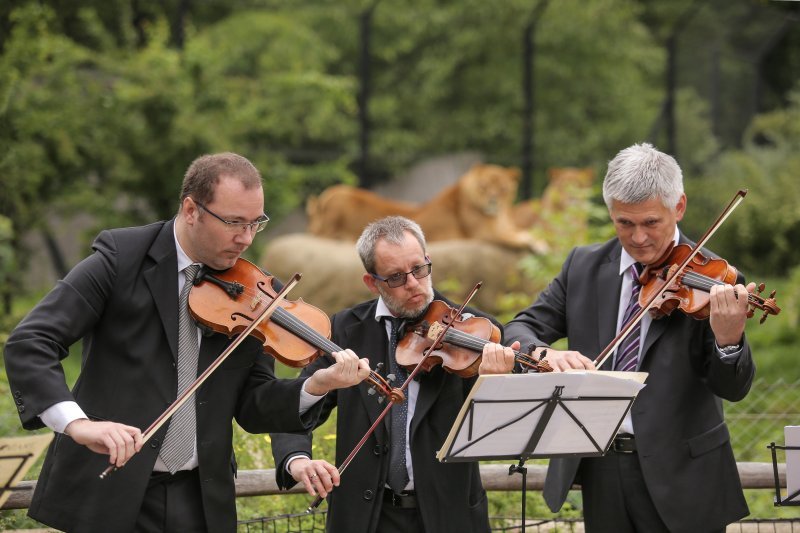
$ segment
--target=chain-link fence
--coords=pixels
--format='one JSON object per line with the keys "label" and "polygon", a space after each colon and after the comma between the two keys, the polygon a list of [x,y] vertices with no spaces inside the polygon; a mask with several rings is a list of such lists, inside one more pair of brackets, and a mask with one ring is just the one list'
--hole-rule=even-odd
{"label": "chain-link fence", "polygon": [[[325,511],[319,511],[311,514],[305,513],[264,518],[239,522],[238,533],[325,533]],[[800,519],[747,519],[728,526],[725,533],[800,533]],[[526,519],[524,530],[531,533],[583,533],[585,529],[581,519]],[[491,532],[518,533],[523,530],[520,518],[504,517],[490,517]]]}
{"label": "chain-link fence", "polygon": [[731,432],[731,436],[737,460],[742,461],[771,462],[771,453],[766,447],[773,442],[780,445],[784,444],[784,427],[788,425],[800,425],[800,379],[790,381],[782,378],[776,380],[756,379],[746,399],[735,403],[725,402],[725,417]]}

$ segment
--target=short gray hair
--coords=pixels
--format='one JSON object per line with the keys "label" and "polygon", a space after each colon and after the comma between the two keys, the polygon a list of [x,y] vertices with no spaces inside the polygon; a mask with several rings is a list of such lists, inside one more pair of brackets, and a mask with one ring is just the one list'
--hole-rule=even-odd
{"label": "short gray hair", "polygon": [[635,204],[659,198],[664,206],[671,209],[675,207],[684,191],[681,168],[673,157],[657,150],[648,142],[631,146],[622,150],[609,162],[607,171],[603,184],[603,198],[609,210],[613,201],[629,204]]}
{"label": "short gray hair", "polygon": [[382,239],[389,243],[399,245],[404,242],[406,231],[410,232],[418,241],[424,253],[427,253],[425,238],[422,230],[417,223],[407,218],[399,216],[390,216],[370,223],[363,231],[356,244],[356,248],[366,272],[375,273],[375,249],[378,242]]}

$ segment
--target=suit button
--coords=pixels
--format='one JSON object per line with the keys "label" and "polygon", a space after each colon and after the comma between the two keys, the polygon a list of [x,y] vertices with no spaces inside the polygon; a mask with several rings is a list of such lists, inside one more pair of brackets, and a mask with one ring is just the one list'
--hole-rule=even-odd
{"label": "suit button", "polygon": [[160,443],[161,442],[157,439],[152,439],[150,442],[150,447],[154,449],[159,447]]}
{"label": "suit button", "polygon": [[364,499],[368,501],[372,500],[374,496],[374,492],[371,490],[365,490],[363,493],[363,499]]}
{"label": "suit button", "polygon": [[23,400],[19,398],[18,397],[15,401],[16,404],[19,405],[23,405]]}
{"label": "suit button", "polygon": [[379,456],[381,455],[383,446],[379,445],[375,445],[373,451],[374,455]]}
{"label": "suit button", "polygon": [[18,405],[18,412],[20,413],[24,413],[25,409],[25,407],[24,405],[20,405],[19,407]]}
{"label": "suit button", "polygon": [[15,391],[14,395],[16,398],[20,398],[22,397],[22,393],[19,391]]}

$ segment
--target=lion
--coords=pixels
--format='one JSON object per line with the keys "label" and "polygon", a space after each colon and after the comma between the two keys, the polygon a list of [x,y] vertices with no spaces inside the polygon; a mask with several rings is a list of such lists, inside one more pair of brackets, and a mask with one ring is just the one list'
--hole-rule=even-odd
{"label": "lion", "polygon": [[553,213],[563,211],[577,196],[578,190],[590,188],[595,178],[595,171],[590,167],[555,167],[548,169],[548,183],[541,197],[517,203],[511,208],[511,216],[516,226],[522,229],[529,229],[545,220]]}
{"label": "lion", "polygon": [[532,237],[530,233],[515,226],[511,216],[511,208],[516,197],[520,172],[517,168],[486,164],[475,164],[454,184],[446,188],[431,200],[419,205],[406,202],[393,201],[362,189],[341,185],[330,187],[317,198],[311,198],[307,204],[307,212],[309,219],[308,232],[323,237],[356,240],[369,222],[391,215],[400,215],[418,221],[429,241],[460,239],[477,239],[516,249],[523,249],[540,253],[546,251],[546,246]]}

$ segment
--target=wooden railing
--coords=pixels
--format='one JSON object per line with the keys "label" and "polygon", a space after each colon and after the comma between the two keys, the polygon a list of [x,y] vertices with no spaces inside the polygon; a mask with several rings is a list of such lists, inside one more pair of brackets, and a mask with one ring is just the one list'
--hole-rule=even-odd
{"label": "wooden railing", "polygon": [[[274,469],[240,471],[236,480],[236,497],[275,495],[305,492],[301,484],[288,491],[279,490],[276,481]],[[509,476],[509,466],[497,464],[481,464],[480,469],[482,482],[486,491],[516,491],[521,489],[522,478],[520,474]],[[773,463],[737,462],[740,477],[743,487],[747,489],[768,489],[775,490],[774,472]],[[24,481],[12,489],[11,497],[0,508],[1,510],[28,508],[36,481]],[[542,490],[547,466],[543,465],[527,465],[527,490]],[[779,464],[778,469],[780,484],[783,489],[786,485],[785,464]]]}

